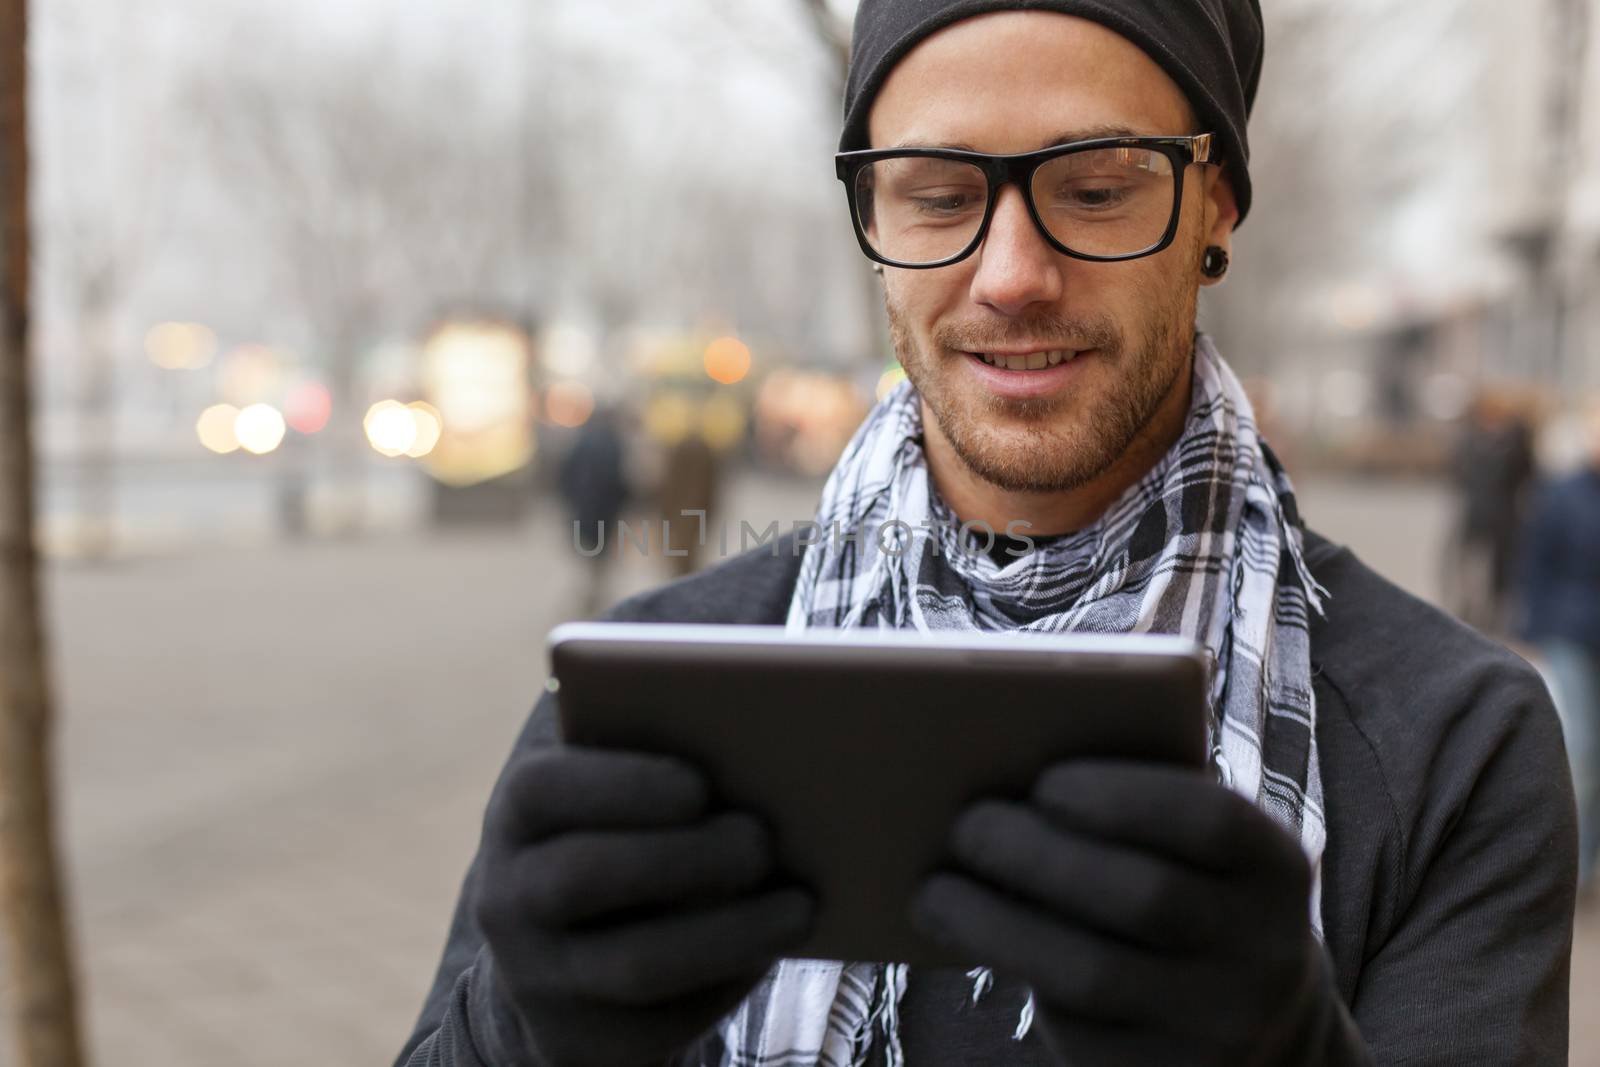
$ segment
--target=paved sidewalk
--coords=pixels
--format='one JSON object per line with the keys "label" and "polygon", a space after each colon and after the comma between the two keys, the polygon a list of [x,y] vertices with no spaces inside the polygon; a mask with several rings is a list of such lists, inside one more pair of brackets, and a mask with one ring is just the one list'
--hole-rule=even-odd
{"label": "paved sidewalk", "polygon": [[[488,787],[543,678],[542,638],[578,604],[577,578],[561,524],[552,516],[519,530],[310,544],[54,569],[49,581],[63,721],[64,812],[96,1064],[123,1067],[274,1067],[289,1063],[387,1065],[407,1033],[437,957],[457,883],[472,850]],[[1313,522],[1425,596],[1433,591],[1429,544],[1444,522],[1437,498],[1409,490],[1309,485],[1304,507]],[[733,517],[801,519],[813,498],[805,487],[740,482],[730,498]],[[1584,918],[1575,972],[1574,1005],[1600,999],[1600,913]],[[1576,1009],[1573,1065],[1600,1067],[1600,1019]],[[657,560],[631,559],[618,576],[618,593],[658,582]]]}

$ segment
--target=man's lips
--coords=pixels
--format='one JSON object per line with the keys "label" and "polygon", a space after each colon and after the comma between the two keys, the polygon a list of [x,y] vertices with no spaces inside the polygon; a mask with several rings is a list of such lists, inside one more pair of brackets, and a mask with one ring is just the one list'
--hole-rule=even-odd
{"label": "man's lips", "polygon": [[985,390],[996,396],[1019,399],[1049,395],[1069,386],[1072,381],[1079,377],[1085,364],[1098,352],[1094,349],[1081,350],[1065,349],[1037,349],[1030,351],[1011,351],[1003,353],[963,352],[963,362]]}

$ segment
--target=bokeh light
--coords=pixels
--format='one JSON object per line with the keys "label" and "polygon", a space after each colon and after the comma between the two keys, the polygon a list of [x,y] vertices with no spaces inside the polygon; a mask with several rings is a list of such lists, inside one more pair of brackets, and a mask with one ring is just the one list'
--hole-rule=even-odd
{"label": "bokeh light", "polygon": [[417,427],[413,414],[406,406],[393,399],[387,399],[373,404],[368,410],[363,420],[363,428],[370,445],[381,454],[392,457],[402,456],[416,443]]}
{"label": "bokeh light", "polygon": [[205,408],[196,421],[196,433],[202,445],[213,453],[226,454],[241,448],[235,429],[237,419],[240,413],[238,408],[231,404],[221,403]]}
{"label": "bokeh light", "polygon": [[747,375],[751,364],[751,352],[747,345],[733,337],[722,337],[711,342],[706,348],[703,359],[705,371],[713,380],[723,384],[732,384],[740,381]]}
{"label": "bokeh light", "polygon": [[325,428],[330,418],[332,404],[330,392],[326,386],[316,381],[304,381],[292,388],[286,397],[285,412],[288,425],[301,434],[314,434]]}
{"label": "bokeh light", "polygon": [[742,441],[748,421],[743,406],[734,396],[719,391],[705,401],[700,416],[700,435],[711,447],[721,450],[731,449]]}
{"label": "bokeh light", "polygon": [[283,415],[274,407],[265,403],[257,403],[240,410],[234,422],[234,434],[240,447],[254,454],[266,454],[277,448],[285,436],[286,424]]}
{"label": "bokeh light", "polygon": [[432,405],[422,401],[416,401],[406,406],[414,424],[414,440],[404,453],[411,458],[421,458],[431,453],[437,445],[443,432],[443,424],[439,412]]}
{"label": "bokeh light", "polygon": [[531,422],[536,405],[529,381],[531,354],[529,337],[516,323],[491,317],[447,319],[435,327],[424,343],[422,393],[430,406],[425,411],[437,419],[440,433],[430,446],[427,439],[433,427],[421,408],[411,405],[415,434],[408,452],[414,456],[429,445],[421,461],[430,475],[448,486],[465,487],[505,476],[526,465],[534,455],[537,442]]}
{"label": "bokeh light", "polygon": [[594,408],[594,399],[591,390],[580,382],[564,381],[551,384],[545,398],[545,409],[548,420],[563,427],[577,427],[583,425],[590,417]]}
{"label": "bokeh light", "polygon": [[646,434],[658,444],[669,445],[679,442],[695,428],[696,412],[689,398],[677,391],[665,391],[651,398],[645,408],[642,421]]}
{"label": "bokeh light", "polygon": [[528,340],[521,331],[499,322],[461,322],[445,324],[434,331],[424,346],[424,394],[433,403],[452,433],[472,433],[525,419],[527,400]]}
{"label": "bokeh light", "polygon": [[153,364],[166,369],[191,369],[205,366],[213,359],[217,345],[216,335],[210,328],[198,323],[186,322],[163,322],[153,326],[147,331],[144,341],[145,352]]}

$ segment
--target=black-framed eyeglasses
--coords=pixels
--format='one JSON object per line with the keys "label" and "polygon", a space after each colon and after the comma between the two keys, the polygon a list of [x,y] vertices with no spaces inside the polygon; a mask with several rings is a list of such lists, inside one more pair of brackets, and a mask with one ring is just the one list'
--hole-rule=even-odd
{"label": "black-framed eyeglasses", "polygon": [[950,265],[967,257],[982,243],[991,222],[1001,187],[1016,183],[1038,230],[1055,250],[1073,258],[1102,262],[1127,260],[1155,254],[1171,244],[1180,219],[1184,175],[1189,164],[1217,164],[1212,157],[1212,133],[1189,136],[1104,138],[1059,145],[1031,153],[996,155],[954,149],[914,148],[844,152],[836,156],[837,175],[846,186],[854,228],[863,251],[875,262],[917,270]]}

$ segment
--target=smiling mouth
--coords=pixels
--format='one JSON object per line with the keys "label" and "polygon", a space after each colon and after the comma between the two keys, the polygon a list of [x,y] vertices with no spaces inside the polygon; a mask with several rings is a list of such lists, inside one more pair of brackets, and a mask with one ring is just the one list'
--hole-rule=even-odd
{"label": "smiling mouth", "polygon": [[1019,354],[968,352],[966,354],[1000,369],[1015,371],[1038,370],[1072,361],[1082,353],[1078,350],[1059,349]]}

